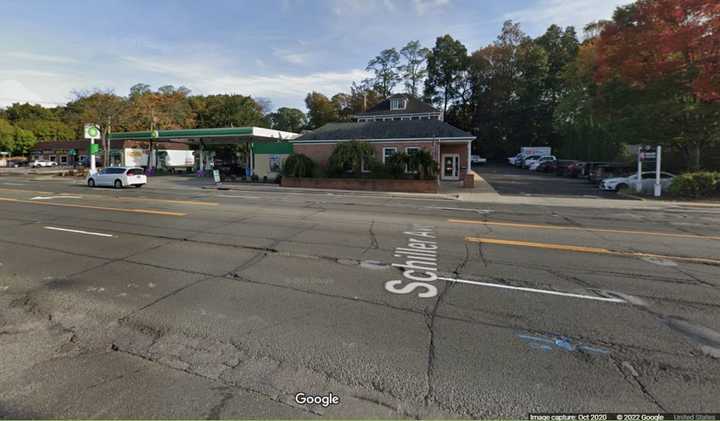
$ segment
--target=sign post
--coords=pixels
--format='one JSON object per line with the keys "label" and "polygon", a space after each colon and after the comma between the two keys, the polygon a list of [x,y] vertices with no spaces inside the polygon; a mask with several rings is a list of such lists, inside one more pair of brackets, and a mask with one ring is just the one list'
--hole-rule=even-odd
{"label": "sign post", "polygon": [[662,192],[662,186],[660,182],[661,178],[660,174],[661,172],[661,154],[662,148],[659,144],[656,149],[656,173],[654,189],[654,197],[660,197]]}
{"label": "sign post", "polygon": [[84,127],[84,138],[90,140],[90,173],[95,175],[96,171],[96,155],[98,151],[97,145],[95,145],[94,141],[100,138],[100,130],[97,124],[87,123]]}
{"label": "sign post", "polygon": [[645,148],[641,146],[638,150],[638,154],[637,179],[637,183],[635,187],[636,192],[640,193],[642,190],[642,162],[644,158],[644,154],[643,149]]}

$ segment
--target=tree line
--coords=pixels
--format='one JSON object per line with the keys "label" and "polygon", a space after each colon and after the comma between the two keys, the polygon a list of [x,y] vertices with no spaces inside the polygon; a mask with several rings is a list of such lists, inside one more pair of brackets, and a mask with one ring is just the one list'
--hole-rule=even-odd
{"label": "tree line", "polygon": [[301,110],[283,107],[274,112],[269,112],[270,104],[266,99],[234,94],[204,95],[192,95],[189,89],[170,85],[162,86],[155,90],[146,84],[139,83],[131,87],[127,96],[121,96],[109,91],[75,92],[73,100],[63,106],[48,108],[38,105],[15,103],[5,109],[0,109],[0,151],[7,151],[17,154],[26,154],[38,141],[82,139],[84,123],[93,122],[99,124],[104,140],[109,132],[163,129],[230,127],[255,126],[295,132],[301,131],[306,125],[305,115]]}
{"label": "tree line", "polygon": [[400,86],[444,111],[446,121],[477,136],[477,151],[491,158],[502,158],[516,153],[521,146],[551,146],[562,155],[572,158],[599,160],[621,159],[629,154],[628,145],[637,144],[663,145],[682,155],[686,168],[720,167],[720,4],[715,0],[639,0],[634,3],[617,8],[611,20],[592,22],[585,26],[581,38],[574,27],[561,28],[553,24],[540,36],[533,38],[524,33],[518,23],[505,22],[495,42],[472,52],[450,35],[439,36],[430,50],[413,40],[398,52],[395,48],[385,49],[367,64],[372,77],[352,85],[349,93],[339,93],[329,98],[317,92],[309,93],[306,98],[309,127],[316,127],[331,121],[344,121],[390,95]]}

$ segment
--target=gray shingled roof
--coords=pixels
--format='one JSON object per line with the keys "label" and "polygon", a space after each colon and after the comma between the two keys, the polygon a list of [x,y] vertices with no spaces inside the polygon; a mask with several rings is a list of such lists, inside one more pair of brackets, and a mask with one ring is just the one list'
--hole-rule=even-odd
{"label": "gray shingled roof", "polygon": [[294,140],[295,142],[302,141],[334,140],[392,139],[433,138],[474,137],[470,134],[440,120],[402,120],[400,121],[380,121],[337,123],[329,123],[317,129],[302,135]]}
{"label": "gray shingled roof", "polygon": [[[440,111],[430,105],[419,100],[412,95],[402,94],[395,94],[374,106],[365,112],[356,114],[358,117],[365,116],[392,114],[432,113],[439,113]],[[395,98],[406,98],[408,102],[405,109],[397,110],[390,110],[390,100]]]}

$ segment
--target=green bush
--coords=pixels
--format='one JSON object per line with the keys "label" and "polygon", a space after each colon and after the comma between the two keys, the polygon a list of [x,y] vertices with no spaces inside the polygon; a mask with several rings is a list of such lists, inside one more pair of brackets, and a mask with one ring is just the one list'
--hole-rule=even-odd
{"label": "green bush", "polygon": [[362,176],[362,161],[369,162],[374,156],[374,150],[370,143],[355,141],[337,143],[331,155],[328,160],[328,173],[334,176],[341,176],[351,172],[354,176]]}
{"label": "green bush", "polygon": [[303,154],[293,154],[288,156],[284,163],[283,170],[283,175],[291,177],[312,177],[315,170],[315,162],[313,161],[307,156]]}
{"label": "green bush", "polygon": [[688,173],[680,175],[674,178],[669,188],[670,193],[674,195],[686,197],[706,197],[720,194],[720,172],[696,172],[694,173]]}
{"label": "green bush", "polygon": [[403,178],[406,174],[406,169],[410,160],[410,158],[407,154],[403,153],[396,153],[386,158],[385,163],[385,170],[386,174],[390,176],[390,178]]}
{"label": "green bush", "polygon": [[416,175],[418,179],[432,179],[436,177],[438,172],[438,164],[432,157],[432,155],[428,150],[421,149],[414,152],[409,155],[409,167],[417,171]]}

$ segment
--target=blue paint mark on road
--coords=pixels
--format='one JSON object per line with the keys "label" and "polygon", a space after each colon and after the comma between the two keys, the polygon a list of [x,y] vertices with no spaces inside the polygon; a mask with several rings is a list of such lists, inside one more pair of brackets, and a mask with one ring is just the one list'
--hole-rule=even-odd
{"label": "blue paint mark on road", "polygon": [[574,352],[578,351],[582,352],[591,353],[608,354],[609,350],[601,348],[589,346],[582,344],[574,344],[571,339],[563,336],[557,337],[538,336],[523,334],[516,335],[527,342],[529,347],[536,349],[540,349],[544,351],[549,351],[553,349],[559,349],[568,352]]}

